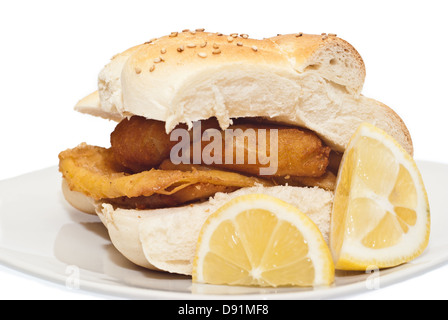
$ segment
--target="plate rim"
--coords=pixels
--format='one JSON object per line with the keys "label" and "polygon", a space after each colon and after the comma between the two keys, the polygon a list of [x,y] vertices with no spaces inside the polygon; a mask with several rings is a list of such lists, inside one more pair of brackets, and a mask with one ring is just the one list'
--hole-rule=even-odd
{"label": "plate rim", "polygon": [[[212,294],[163,290],[130,286],[124,283],[119,285],[113,284],[96,282],[91,280],[80,277],[79,282],[79,288],[69,289],[66,283],[67,276],[53,272],[40,266],[31,266],[25,262],[21,263],[20,259],[16,259],[12,258],[7,255],[0,254],[0,265],[12,270],[64,287],[68,290],[76,290],[80,292],[94,293],[110,297],[137,299],[164,299],[197,300],[221,300],[225,299],[246,300],[259,300],[263,299],[272,300],[307,299],[318,299],[341,298],[376,289],[368,289],[364,281],[359,281],[339,286],[332,286],[307,290],[306,291],[288,292],[227,294]],[[432,259],[431,263],[427,263],[420,265],[414,264],[412,268],[405,268],[398,273],[391,273],[381,276],[379,291],[386,287],[403,281],[407,279],[411,276],[416,277],[439,268],[448,263],[448,252],[446,256],[441,255],[438,259]],[[42,169],[22,174],[18,176],[6,179],[0,181],[0,185],[6,184],[10,181],[26,177],[33,174],[38,174],[44,171],[57,170],[57,166],[50,166]],[[448,171],[448,164],[444,163],[424,160],[416,160],[419,166],[424,165],[445,167]],[[0,253],[5,250],[11,250],[0,246]]]}

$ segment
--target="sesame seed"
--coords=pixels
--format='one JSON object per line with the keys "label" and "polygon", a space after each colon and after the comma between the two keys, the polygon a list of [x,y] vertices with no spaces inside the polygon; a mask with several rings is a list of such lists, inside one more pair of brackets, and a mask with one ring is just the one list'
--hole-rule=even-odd
{"label": "sesame seed", "polygon": [[177,51],[180,52],[184,51],[184,46],[181,46],[177,48]]}
{"label": "sesame seed", "polygon": [[326,35],[322,35],[322,40],[326,40],[328,37],[328,35],[324,34]]}
{"label": "sesame seed", "polygon": [[294,36],[297,37],[302,37],[303,35],[303,33],[301,32],[299,33],[298,33]]}
{"label": "sesame seed", "polygon": [[322,36],[327,35],[327,33],[321,33]]}
{"label": "sesame seed", "polygon": [[332,36],[336,37],[338,35],[334,33],[329,33],[328,36]]}
{"label": "sesame seed", "polygon": [[256,46],[252,46],[252,48],[256,53],[258,51],[258,47]]}
{"label": "sesame seed", "polygon": [[218,31],[217,36],[223,36],[223,33],[219,33]]}
{"label": "sesame seed", "polygon": [[163,61],[159,58],[161,57],[154,59],[154,63],[159,63]]}
{"label": "sesame seed", "polygon": [[212,53],[216,55],[216,54],[220,54],[221,52],[221,50],[219,49],[215,49],[215,51],[214,49]]}
{"label": "sesame seed", "polygon": [[171,37],[177,37],[178,36],[178,32],[173,32],[168,36]]}
{"label": "sesame seed", "polygon": [[182,30],[182,32],[189,32],[191,30],[189,29],[186,29]]}
{"label": "sesame seed", "polygon": [[230,37],[227,37],[227,41],[230,42],[232,42],[234,38],[232,36],[228,36]]}
{"label": "sesame seed", "polygon": [[277,36],[281,36],[283,34],[277,34]]}
{"label": "sesame seed", "polygon": [[219,45],[215,43],[214,42],[213,47],[214,49],[218,49],[219,47]]}
{"label": "sesame seed", "polygon": [[161,62],[165,62],[165,59],[161,56],[159,56],[159,58]]}
{"label": "sesame seed", "polygon": [[141,68],[137,67],[135,69],[136,74],[140,74],[142,72]]}
{"label": "sesame seed", "polygon": [[200,28],[195,30],[197,31],[195,32],[204,32],[205,30],[205,28]]}
{"label": "sesame seed", "polygon": [[243,46],[243,43],[241,42],[237,42],[237,46]]}
{"label": "sesame seed", "polygon": [[162,48],[161,50],[161,54],[165,54],[167,52],[166,48]]}
{"label": "sesame seed", "polygon": [[206,58],[207,56],[207,54],[203,52],[200,52],[199,54],[198,52],[198,56],[202,58]]}
{"label": "sesame seed", "polygon": [[155,69],[155,65],[152,65],[150,69],[148,70],[151,72],[153,72]]}
{"label": "sesame seed", "polygon": [[196,46],[196,44],[190,43],[186,45],[188,49],[189,48],[195,48]]}
{"label": "sesame seed", "polygon": [[207,41],[203,42],[205,43],[200,44],[200,47],[203,48],[207,46]]}
{"label": "sesame seed", "polygon": [[153,38],[148,41],[144,43],[146,44],[150,44],[157,40],[157,38]]}
{"label": "sesame seed", "polygon": [[249,35],[247,34],[242,34],[239,36],[245,39],[248,39],[249,37]]}

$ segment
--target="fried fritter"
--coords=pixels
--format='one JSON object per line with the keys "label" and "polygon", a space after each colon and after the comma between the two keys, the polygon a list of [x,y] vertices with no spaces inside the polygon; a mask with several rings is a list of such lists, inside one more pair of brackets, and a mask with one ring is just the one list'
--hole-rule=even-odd
{"label": "fried fritter", "polygon": [[143,196],[147,197],[155,194],[172,195],[190,186],[204,183],[218,186],[239,188],[252,186],[259,184],[266,186],[272,186],[273,182],[253,177],[249,177],[236,173],[217,170],[200,171],[194,170],[185,172],[178,170],[162,170],[154,169],[134,174],[127,173],[125,168],[116,162],[112,150],[83,144],[75,148],[64,151],[59,156],[59,169],[72,191],[80,192],[96,200],[125,197],[132,198]]}
{"label": "fried fritter", "polygon": [[[271,177],[271,181],[276,185],[285,185],[303,187],[318,187],[330,191],[334,191],[336,186],[336,181],[337,177],[329,169],[325,174],[320,177],[300,177],[287,175],[282,177]],[[200,170],[212,170],[212,168],[205,166],[187,164],[183,164],[175,165],[169,160],[164,160],[158,169],[165,170],[179,170],[183,171]]]}
{"label": "fried fritter", "polygon": [[[229,130],[222,131],[214,118],[200,122],[199,137],[195,133],[195,126],[188,134],[189,143],[188,158],[189,162],[252,175],[263,176],[282,176],[319,177],[325,174],[329,161],[330,148],[324,145],[319,137],[311,131],[290,127],[246,121],[239,119],[238,124],[229,127]],[[155,168],[164,160],[169,159],[171,150],[179,141],[170,141],[170,135],[165,132],[164,122],[135,117],[121,121],[111,136],[111,148],[117,162],[134,172],[138,172]],[[215,135],[210,135],[208,129],[214,129]],[[217,145],[215,139],[221,139]],[[199,162],[196,157],[199,150]],[[177,128],[186,129],[185,125]],[[208,141],[202,141],[208,136]]]}
{"label": "fried fritter", "polygon": [[[230,147],[223,143],[222,164],[210,164],[214,167],[264,177],[279,177],[287,175],[301,177],[320,177],[325,174],[329,161],[330,148],[323,145],[322,141],[312,131],[289,127],[258,124],[239,124],[230,127],[234,133],[234,140]],[[249,140],[255,136],[258,140],[255,149]],[[237,155],[244,155],[244,163],[238,162]],[[275,170],[262,172],[260,169],[266,169],[271,166],[275,166]],[[226,161],[226,157],[229,153],[234,156],[232,161]],[[252,158],[256,160],[254,164],[247,161]],[[260,154],[265,159],[263,164],[260,158]],[[275,136],[271,137],[274,133],[270,130],[277,130]]]}
{"label": "fried fritter", "polygon": [[165,123],[154,120],[148,120],[142,117],[134,116],[129,119],[122,120],[111,134],[111,148],[117,162],[136,173],[157,167],[161,162],[169,157],[171,148],[176,143],[170,141],[170,136],[165,131]]}
{"label": "fried fritter", "polygon": [[143,196],[131,198],[127,197],[123,197],[111,199],[102,199],[101,201],[111,204],[116,207],[127,209],[134,209],[141,210],[165,208],[169,208],[196,202],[204,201],[219,192],[228,193],[235,191],[240,188],[236,187],[232,187],[209,184],[210,183],[199,183],[187,187],[171,195],[155,194],[147,197]]}

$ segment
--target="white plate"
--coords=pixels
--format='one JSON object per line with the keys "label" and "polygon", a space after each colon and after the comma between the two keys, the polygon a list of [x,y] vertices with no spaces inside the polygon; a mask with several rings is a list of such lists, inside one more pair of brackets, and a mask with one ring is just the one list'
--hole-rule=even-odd
{"label": "white plate", "polygon": [[61,177],[56,167],[50,168],[5,181],[0,181],[0,263],[16,270],[69,287],[125,298],[164,299],[298,299],[335,298],[371,289],[381,280],[381,287],[407,279],[428,271],[448,262],[448,213],[445,206],[448,187],[448,165],[428,162],[418,162],[428,192],[431,207],[432,227],[429,246],[420,257],[411,262],[395,268],[367,273],[338,273],[334,285],[328,288],[303,289],[293,288],[268,289],[203,285],[193,285],[189,277],[145,270],[134,265],[121,256],[111,244],[106,230],[96,216],[90,216],[79,212],[65,203],[60,190]]}

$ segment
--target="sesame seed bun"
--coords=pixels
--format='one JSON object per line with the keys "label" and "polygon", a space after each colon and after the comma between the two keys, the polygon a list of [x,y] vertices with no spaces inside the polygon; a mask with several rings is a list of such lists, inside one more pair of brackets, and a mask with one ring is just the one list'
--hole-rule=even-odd
{"label": "sesame seed bun", "polygon": [[264,117],[273,121],[305,127],[314,131],[335,151],[344,151],[349,139],[361,122],[369,122],[381,128],[390,134],[412,155],[413,147],[409,132],[401,119],[393,110],[379,102],[361,95],[366,73],[364,63],[360,55],[349,43],[333,34],[314,35],[302,34],[281,35],[263,40],[250,39],[247,35],[224,35],[199,31],[183,31],[149,41],[115,56],[100,73],[98,92],[80,101],[76,107],[78,111],[115,120],[134,115],[165,122],[167,133],[179,124],[216,117],[224,130],[229,126],[232,118],[245,117]]}

